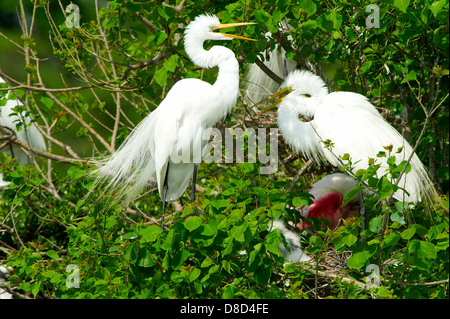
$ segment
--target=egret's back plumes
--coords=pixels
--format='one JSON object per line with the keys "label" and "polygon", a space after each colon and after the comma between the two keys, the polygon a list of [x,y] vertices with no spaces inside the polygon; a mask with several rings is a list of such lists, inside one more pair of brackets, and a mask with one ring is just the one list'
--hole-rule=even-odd
{"label": "egret's back plumes", "polygon": [[124,142],[113,155],[104,162],[102,167],[97,172],[99,176],[94,187],[107,183],[105,188],[118,193],[114,194],[118,198],[124,198],[124,204],[128,204],[150,181],[149,177],[155,176],[154,154],[153,139],[149,139],[141,138],[141,136],[151,136],[154,130],[155,122],[156,117],[147,117],[133,130],[127,138],[126,143]]}

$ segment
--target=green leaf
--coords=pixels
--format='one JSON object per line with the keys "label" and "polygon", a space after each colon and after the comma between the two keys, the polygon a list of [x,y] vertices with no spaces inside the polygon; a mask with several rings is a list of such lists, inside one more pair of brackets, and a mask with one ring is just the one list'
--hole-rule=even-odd
{"label": "green leaf", "polygon": [[58,254],[53,250],[50,250],[46,252],[46,255],[52,259],[55,260],[59,258]]}
{"label": "green leaf", "polygon": [[168,250],[172,247],[175,242],[175,231],[172,227],[172,229],[170,229],[162,245],[161,246],[164,250]]}
{"label": "green leaf", "polygon": [[174,72],[178,64],[179,57],[177,56],[179,55],[172,55],[171,57],[164,62],[164,67],[167,71],[172,72]]}
{"label": "green leaf", "polygon": [[267,12],[263,10],[256,10],[254,13],[254,15],[257,21],[267,26],[268,28],[270,25],[270,23],[272,19],[270,14]]}
{"label": "green leaf", "polygon": [[342,242],[343,242],[349,247],[350,247],[355,243],[357,242],[357,237],[355,235],[351,234],[348,235],[342,238]]}
{"label": "green leaf", "polygon": [[254,262],[256,257],[259,256],[260,253],[262,248],[263,248],[263,244],[262,243],[258,243],[260,244],[255,245],[253,250],[250,252],[249,257],[249,263],[250,265]]}
{"label": "green leaf", "polygon": [[175,12],[173,8],[166,6],[160,5],[156,7],[158,7],[158,11],[159,15],[165,19],[165,20],[169,20],[174,17],[174,14]]}
{"label": "green leaf", "polygon": [[225,299],[230,299],[235,298],[235,294],[236,288],[234,285],[230,284],[228,284],[223,290],[222,298]]}
{"label": "green leaf", "polygon": [[406,10],[410,3],[410,0],[394,0],[393,6],[403,12],[406,12]]}
{"label": "green leaf", "polygon": [[354,269],[358,270],[362,268],[367,262],[369,257],[368,254],[369,253],[364,251],[362,252],[358,252],[349,257],[348,261],[347,262],[347,266]]}
{"label": "green leaf", "polygon": [[447,29],[446,31],[446,26],[442,26],[434,30],[433,37],[433,43],[438,47],[444,50],[448,48],[449,44],[449,34]]}
{"label": "green leaf", "polygon": [[412,254],[412,261],[413,265],[419,268],[419,269],[428,270],[431,265],[430,260],[436,259],[437,255],[436,247],[432,243],[425,241],[413,240],[409,242],[408,247],[409,252]]}
{"label": "green leaf", "polygon": [[363,74],[367,73],[370,69],[373,63],[373,61],[367,60],[359,67],[358,72],[359,74]]}
{"label": "green leaf", "polygon": [[416,228],[414,226],[410,226],[409,228],[405,230],[401,233],[401,237],[406,240],[410,240],[414,235],[416,231]]}
{"label": "green leaf", "polygon": [[141,242],[154,242],[161,233],[161,229],[160,226],[154,225],[141,229],[139,232],[139,235],[141,235]]}
{"label": "green leaf", "polygon": [[299,7],[307,13],[307,16],[309,16],[313,14],[317,11],[317,7],[314,1],[308,0],[299,0]]}
{"label": "green leaf", "polygon": [[139,12],[141,10],[141,6],[139,4],[135,3],[132,1],[127,1],[126,4],[127,8],[131,11],[135,13]]}
{"label": "green leaf", "polygon": [[405,83],[411,81],[413,81],[417,79],[417,75],[415,71],[414,70],[410,70],[412,71],[409,71],[405,78],[403,79],[401,83]]}
{"label": "green leaf", "polygon": [[436,1],[431,4],[430,9],[435,17],[441,12],[444,7],[447,2],[448,4],[448,0],[439,0],[441,1]]}
{"label": "green leaf", "polygon": [[307,206],[310,205],[311,202],[310,201],[308,198],[298,197],[294,197],[292,200],[292,205],[295,207],[303,206]]}
{"label": "green leaf", "polygon": [[161,87],[165,85],[167,81],[169,74],[169,73],[166,69],[162,68],[158,70],[155,75],[155,80]]}
{"label": "green leaf", "polygon": [[223,199],[219,199],[221,200],[215,200],[211,201],[211,205],[215,208],[219,209],[227,207],[230,203],[230,201]]}
{"label": "green leaf", "polygon": [[356,196],[367,187],[362,186],[358,186],[352,189],[345,195],[343,199],[342,206],[344,206],[351,200]]}
{"label": "green leaf", "polygon": [[231,236],[240,242],[244,242],[245,240],[244,232],[245,232],[248,226],[248,224],[246,223],[241,224],[243,225],[234,225],[230,232]]}
{"label": "green leaf", "polygon": [[41,281],[37,281],[35,282],[31,285],[31,287],[33,296],[36,297],[37,293],[38,294],[40,290]]}
{"label": "green leaf", "polygon": [[260,267],[255,271],[254,276],[255,279],[258,284],[262,286],[266,285],[269,281],[271,276],[271,270],[270,266],[268,266],[264,264],[264,265]]}
{"label": "green leaf", "polygon": [[207,236],[213,236],[217,235],[218,229],[218,224],[216,220],[210,220],[205,226],[204,224],[204,229],[202,233],[202,235]]}
{"label": "green leaf", "polygon": [[75,166],[71,166],[68,170],[67,173],[69,177],[73,180],[78,179],[87,175],[86,171],[79,168]]}
{"label": "green leaf", "polygon": [[209,267],[213,265],[214,265],[213,259],[212,261],[211,259],[207,257],[207,258],[204,259],[200,267],[203,268]]}
{"label": "green leaf", "polygon": [[377,192],[379,196],[379,200],[381,200],[387,198],[393,194],[394,190],[392,183],[384,176],[382,176],[378,186]]}
{"label": "green leaf", "polygon": [[383,240],[381,244],[382,249],[388,249],[386,248],[392,249],[396,246],[401,237],[401,235],[397,232],[393,232],[389,234],[383,239]]}
{"label": "green leaf", "polygon": [[191,268],[191,272],[189,274],[189,281],[192,282],[197,279],[200,275],[201,274],[201,270],[197,268]]}
{"label": "green leaf", "polygon": [[149,250],[145,249],[146,250],[141,250],[140,255],[138,261],[138,266],[143,267],[151,267],[155,265],[156,263],[155,259],[152,257]]}
{"label": "green leaf", "polygon": [[234,240],[230,239],[227,244],[226,248],[221,252],[222,256],[225,256],[229,254],[233,251],[233,241]]}
{"label": "green leaf", "polygon": [[374,233],[378,233],[381,231],[382,225],[382,220],[383,216],[378,216],[376,217],[371,219],[369,223],[369,229]]}
{"label": "green leaf", "polygon": [[52,109],[50,108],[54,105],[54,101],[50,98],[43,96],[42,95],[39,99],[47,108]]}
{"label": "green leaf", "polygon": [[187,230],[192,231],[196,229],[202,225],[202,218],[201,218],[198,216],[193,216],[189,218],[184,222],[184,225]]}
{"label": "green leaf", "polygon": [[279,244],[280,246],[280,238],[279,231],[276,230],[272,230],[266,237],[265,246],[267,250],[277,255],[280,255]]}

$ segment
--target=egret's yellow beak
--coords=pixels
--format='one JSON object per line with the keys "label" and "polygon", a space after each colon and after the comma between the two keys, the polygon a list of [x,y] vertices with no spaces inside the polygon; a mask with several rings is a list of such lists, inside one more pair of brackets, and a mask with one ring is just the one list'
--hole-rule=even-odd
{"label": "egret's yellow beak", "polygon": [[[222,24],[211,26],[211,30],[212,32],[216,32],[219,30],[226,28],[241,26],[252,25],[256,24],[257,23],[247,22],[241,22],[243,23],[238,23]],[[221,34],[227,37],[237,39],[253,41],[257,41],[256,40],[249,38],[248,38],[241,36],[230,34],[228,34],[220,32],[220,34]]]}
{"label": "egret's yellow beak", "polygon": [[291,87],[286,87],[274,94],[268,98],[254,105],[255,106],[257,106],[265,102],[277,97],[284,95],[284,96],[279,99],[255,116],[255,119],[273,108],[283,102],[285,96],[292,92],[293,91]]}

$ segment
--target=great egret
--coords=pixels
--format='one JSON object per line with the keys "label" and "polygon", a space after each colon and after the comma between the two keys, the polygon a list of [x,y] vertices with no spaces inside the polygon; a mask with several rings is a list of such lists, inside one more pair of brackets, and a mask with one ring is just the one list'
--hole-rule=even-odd
{"label": "great egret", "polygon": [[[34,124],[29,125],[31,120],[31,119],[23,114],[18,115],[17,112],[13,109],[21,103],[17,98],[13,98],[7,100],[5,105],[0,106],[0,127],[5,127],[15,133],[19,140],[39,150],[46,150],[45,140]],[[4,148],[11,157],[16,158],[18,165],[28,165],[32,163],[32,158],[30,153],[16,145],[12,144]],[[7,187],[11,182],[4,181],[2,172],[0,175],[0,187]],[[24,122],[22,129],[18,131],[16,126],[20,122]],[[6,83],[3,78],[0,77],[0,83]],[[6,97],[10,96],[10,91],[7,91]]]}
{"label": "great egret", "polygon": [[[351,92],[337,92],[329,93],[324,81],[319,77],[308,71],[295,70],[288,75],[279,92],[273,95],[269,99],[288,93],[287,95],[265,109],[258,116],[279,104],[278,113],[278,125],[286,141],[297,151],[319,163],[324,160],[337,167],[341,166],[340,157],[346,153],[350,155],[354,167],[353,174],[359,169],[368,169],[368,158],[374,158],[381,166],[380,172],[384,175],[384,170],[388,168],[386,157],[377,159],[377,154],[381,151],[385,151],[384,147],[392,145],[396,164],[409,159],[413,151],[411,147],[398,131],[393,128],[379,113],[365,96]],[[423,164],[414,153],[410,160],[411,170],[408,174],[402,176],[398,184],[406,193],[400,189],[394,193],[394,197],[399,200],[416,203],[424,198],[433,199],[437,194]],[[334,144],[331,151],[323,146],[321,142],[329,140]],[[402,147],[399,153],[395,152]]]}
{"label": "great egret", "polygon": [[[253,104],[258,101],[264,99],[279,89],[280,85],[265,73],[256,63],[249,64],[249,68],[245,79],[246,85],[246,90],[244,98],[247,104]],[[276,43],[274,49],[265,51],[263,64],[275,74],[282,79],[285,79],[290,72],[296,69],[297,65],[295,61],[287,59],[285,50]],[[266,33],[266,37],[271,35],[270,33]]]}
{"label": "great egret", "polygon": [[[337,228],[341,223],[342,219],[352,217],[355,213],[359,212],[360,201],[358,195],[349,200],[349,202],[342,206],[345,195],[352,189],[357,186],[357,181],[353,178],[347,175],[340,173],[335,173],[326,176],[320,180],[313,184],[309,192],[314,197],[313,202],[310,206],[306,206],[299,209],[303,217],[308,218],[314,217],[317,218],[322,218],[329,220],[331,224],[328,226],[333,230]],[[312,225],[307,222],[303,222],[296,225],[298,228],[307,230]]]}
{"label": "great egret", "polygon": [[112,178],[107,186],[112,191],[117,190],[127,204],[156,175],[160,198],[163,202],[161,225],[163,229],[165,205],[178,199],[186,189],[192,175],[193,179],[192,185],[191,200],[195,199],[195,185],[198,166],[201,161],[201,151],[209,139],[212,126],[226,117],[236,104],[239,86],[239,65],[234,53],[228,48],[221,46],[214,46],[207,50],[202,47],[206,40],[228,40],[235,39],[252,40],[245,37],[217,32],[224,28],[249,25],[254,23],[221,24],[215,15],[199,15],[186,27],[184,43],[186,53],[195,64],[203,68],[218,67],[219,71],[216,81],[213,85],[198,79],[185,79],[177,82],[171,89],[156,110],[147,116],[131,133],[117,151],[98,171],[99,176],[98,183],[104,183],[107,178]]}

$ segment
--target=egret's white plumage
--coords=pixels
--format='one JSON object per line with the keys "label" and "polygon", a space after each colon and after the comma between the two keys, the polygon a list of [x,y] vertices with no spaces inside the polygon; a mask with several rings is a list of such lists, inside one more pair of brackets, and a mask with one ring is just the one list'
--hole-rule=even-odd
{"label": "egret's white plumage", "polygon": [[[304,155],[317,161],[326,160],[334,166],[341,167],[339,157],[346,153],[350,155],[354,167],[353,174],[359,169],[368,169],[368,158],[374,158],[381,166],[377,175],[384,175],[387,168],[386,158],[377,158],[377,154],[381,151],[387,151],[382,147],[392,145],[397,164],[409,158],[412,153],[412,148],[399,132],[387,122],[365,96],[351,92],[338,92],[328,93],[328,89],[322,79],[310,72],[295,70],[288,75],[282,87],[289,87],[292,91],[280,103],[278,111],[278,124],[285,140],[296,150]],[[403,175],[398,185],[406,190],[409,195],[400,190],[393,194],[397,199],[412,202],[417,202],[424,198],[434,198],[436,193],[424,166],[415,153],[410,160],[411,170],[407,175]],[[331,140],[334,146],[330,152],[320,141]],[[313,119],[309,122],[302,122],[298,116],[306,116]],[[404,147],[400,153],[395,153],[399,147]]]}
{"label": "egret's white plumage", "polygon": [[[267,97],[272,93],[277,91],[280,86],[280,84],[275,81],[266,74],[256,63],[251,63],[249,67],[245,80],[246,84],[246,91],[244,96],[246,103],[251,104],[258,102]],[[285,79],[290,72],[296,69],[297,65],[295,61],[286,58],[286,52],[283,48],[276,44],[274,49],[266,52],[264,61],[263,62],[272,72],[282,79]],[[266,36],[270,35],[269,32]]]}
{"label": "egret's white plumage", "polygon": [[[0,107],[0,126],[6,127],[14,132],[19,140],[39,150],[46,150],[45,140],[34,124],[30,125],[31,119],[23,114],[18,115],[12,113],[18,113],[12,109],[21,104],[19,100],[15,98],[11,98],[7,100],[6,104]],[[9,156],[15,157],[19,165],[28,165],[32,163],[31,153],[12,143],[11,148],[6,146],[3,150],[7,152]],[[10,184],[2,180],[3,176],[0,172],[0,186],[4,187]],[[19,132],[17,129],[17,125],[19,122],[23,122],[22,128]],[[3,78],[0,77],[0,83],[6,83]],[[10,96],[10,91],[8,91],[6,96]]]}
{"label": "egret's white plumage", "polygon": [[[136,127],[125,141],[98,172],[100,177],[99,182],[102,183],[110,177],[109,190],[119,190],[124,197],[124,201],[128,202],[151,181],[156,177],[161,200],[164,196],[164,180],[167,184],[166,202],[171,202],[176,200],[183,194],[193,174],[194,163],[200,163],[202,150],[209,138],[211,127],[226,116],[236,104],[239,84],[239,65],[234,53],[228,48],[221,46],[214,46],[207,50],[202,47],[206,40],[230,40],[234,38],[247,39],[241,37],[215,32],[220,28],[224,27],[214,15],[200,15],[186,27],[184,43],[186,52],[191,60],[200,67],[207,68],[218,67],[219,72],[216,81],[212,85],[198,79],[186,79],[178,81],[171,89],[161,104]],[[167,180],[166,175],[168,164],[169,165]]]}
{"label": "egret's white plumage", "polygon": [[281,240],[279,247],[282,256],[290,262],[306,262],[312,260],[302,249],[299,235],[292,231],[288,229],[284,223],[278,219],[272,221],[269,225],[269,229],[276,228],[282,233],[285,239],[289,246],[289,250],[285,246]]}

